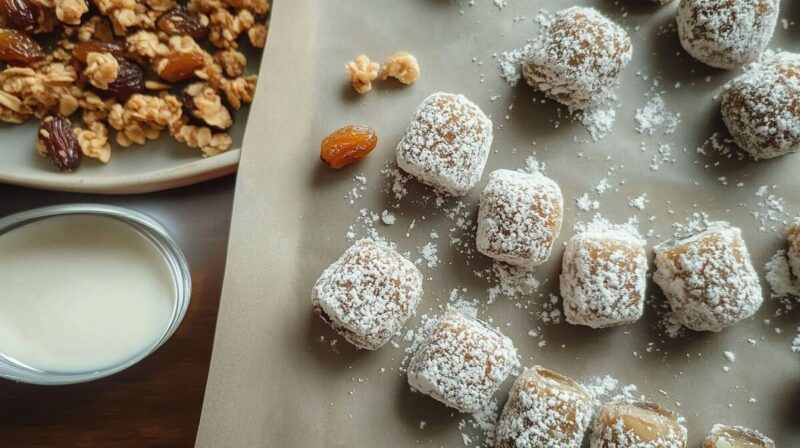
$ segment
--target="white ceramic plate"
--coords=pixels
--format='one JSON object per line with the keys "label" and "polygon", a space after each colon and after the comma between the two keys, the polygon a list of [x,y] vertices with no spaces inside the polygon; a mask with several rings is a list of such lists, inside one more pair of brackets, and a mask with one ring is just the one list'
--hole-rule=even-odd
{"label": "white ceramic plate", "polygon": [[[72,173],[60,173],[49,160],[41,157],[36,153],[35,146],[39,122],[35,118],[21,125],[0,123],[0,182],[44,189],[75,192],[111,194],[127,194],[151,192],[184,186],[208,180],[235,172],[238,164],[242,139],[250,107],[244,107],[234,114],[234,124],[230,131],[233,141],[232,149],[220,155],[204,158],[199,149],[193,149],[175,141],[164,132],[161,138],[145,145],[124,148],[112,144],[112,158],[108,164],[84,157],[78,170]],[[248,58],[247,73],[257,73],[261,59],[261,51],[244,44],[240,49]],[[116,132],[111,130],[112,143]]]}

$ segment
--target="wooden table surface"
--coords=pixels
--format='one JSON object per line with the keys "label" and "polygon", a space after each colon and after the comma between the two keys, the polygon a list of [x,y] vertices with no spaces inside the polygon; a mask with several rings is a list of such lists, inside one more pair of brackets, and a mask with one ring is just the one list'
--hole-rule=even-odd
{"label": "wooden table surface", "polygon": [[172,338],[154,354],[128,370],[99,381],[77,385],[53,387],[35,386],[0,380],[0,448],[36,447],[171,447],[192,447],[196,437],[209,365],[223,274],[233,195],[234,176],[172,191],[136,196],[103,196],[54,193],[0,185],[0,216],[45,205],[75,202],[95,202],[125,206],[152,215],[169,229],[185,253],[192,271],[193,291],[191,302],[184,321]]}

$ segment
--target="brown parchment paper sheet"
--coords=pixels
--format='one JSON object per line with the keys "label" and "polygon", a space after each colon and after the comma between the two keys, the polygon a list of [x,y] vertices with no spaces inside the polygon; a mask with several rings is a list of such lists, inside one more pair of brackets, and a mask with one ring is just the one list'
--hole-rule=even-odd
{"label": "brown parchment paper sheet", "polygon": [[[249,122],[239,174],[225,282],[212,364],[197,443],[199,447],[463,447],[459,414],[422,395],[411,392],[399,368],[404,352],[389,345],[377,352],[356,351],[312,313],[309,294],[317,275],[349,246],[344,235],[362,207],[379,212],[393,203],[383,191],[386,180],[379,172],[394,156],[394,149],[417,104],[433,91],[464,93],[494,118],[495,140],[483,180],[464,201],[473,211],[491,169],[522,168],[530,154],[546,164],[548,175],[560,183],[566,202],[565,221],[559,244],[549,262],[537,270],[542,293],[556,292],[564,241],[571,237],[574,223],[589,220],[594,213],[577,210],[575,199],[586,193],[599,201],[601,214],[616,223],[637,215],[642,232],[653,229],[650,246],[672,235],[672,224],[699,210],[741,226],[763,281],[763,263],[784,244],[781,232],[763,232],[751,212],[764,210],[754,192],[762,185],[770,186],[768,193],[785,199],[786,214],[800,213],[800,154],[757,163],[699,154],[694,150],[715,132],[723,132],[715,96],[733,73],[711,69],[693,60],[681,50],[672,24],[676,2],[663,8],[644,0],[511,1],[501,10],[490,0],[460,1],[434,0],[276,0],[261,80]],[[790,343],[800,322],[800,309],[774,318],[778,303],[767,298],[758,316],[718,334],[688,334],[673,340],[657,329],[657,316],[650,305],[642,322],[601,331],[566,324],[546,325],[503,297],[479,311],[514,340],[525,366],[540,364],[580,379],[609,374],[686,417],[691,446],[696,446],[714,422],[748,425],[770,434],[781,447],[800,447],[800,355],[790,353]],[[623,74],[614,131],[598,143],[591,143],[584,129],[552,102],[544,102],[523,83],[512,88],[501,79],[492,54],[519,47],[538,30],[534,18],[542,8],[552,11],[576,4],[595,6],[629,29],[635,47],[633,61]],[[436,229],[441,267],[423,267],[425,295],[417,314],[436,314],[454,288],[466,288],[465,296],[485,301],[487,284],[472,273],[492,265],[480,255],[466,265],[462,254],[447,243],[452,221],[432,209],[413,204],[415,196],[429,191],[412,180],[394,226],[377,225],[380,232],[414,255]],[[391,82],[380,83],[366,96],[357,96],[346,82],[343,65],[361,52],[380,60],[397,50],[410,50],[421,61],[422,79],[410,88]],[[331,171],[318,161],[319,142],[329,131],[354,122],[374,127],[379,135],[379,147],[363,162],[340,171]],[[653,87],[656,76],[669,110],[683,114],[675,134],[637,135],[633,116]],[[800,26],[779,26],[771,47],[799,51]],[[358,172],[368,177],[367,192],[351,206],[345,198]],[[661,142],[672,145],[672,158],[655,171],[649,168]],[[783,1],[781,18],[800,22],[800,2]],[[646,192],[650,202],[642,212],[629,206],[628,201]],[[547,344],[541,348],[526,332],[541,325]],[[614,189],[598,197],[592,190],[606,176]],[[650,283],[651,300],[663,301],[660,291]],[[502,407],[511,380],[496,395]],[[724,349],[738,355],[734,363],[724,360]],[[328,343],[339,338],[334,351]],[[407,327],[420,323],[416,316]]]}

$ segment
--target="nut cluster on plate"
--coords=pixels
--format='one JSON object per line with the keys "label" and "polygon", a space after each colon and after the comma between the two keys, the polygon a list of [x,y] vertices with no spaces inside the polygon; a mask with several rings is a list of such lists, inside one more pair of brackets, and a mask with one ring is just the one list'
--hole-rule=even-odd
{"label": "nut cluster on plate", "polygon": [[34,117],[42,121],[37,148],[39,153],[52,159],[61,172],[75,171],[84,155],[106,163],[111,159],[111,133],[119,146],[142,145],[166,132],[178,141],[202,151],[203,155],[215,155],[230,148],[232,141],[227,131],[233,124],[232,113],[253,100],[257,76],[244,74],[247,60],[238,47],[246,39],[254,48],[263,48],[266,41],[269,0],[191,0],[185,5],[170,0],[0,0],[0,62],[6,66],[0,72],[0,122],[22,123]]}

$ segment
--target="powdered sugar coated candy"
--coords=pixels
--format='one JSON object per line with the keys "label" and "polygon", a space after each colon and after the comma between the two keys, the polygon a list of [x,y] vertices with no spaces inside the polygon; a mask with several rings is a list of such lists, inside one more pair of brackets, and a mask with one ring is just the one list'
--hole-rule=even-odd
{"label": "powdered sugar coated candy", "polygon": [[739,426],[731,426],[719,424],[713,426],[709,434],[704,440],[701,448],[775,448],[776,446],[773,440],[757,431]]}
{"label": "powdered sugar coated candy", "polygon": [[654,247],[656,270],[653,279],[661,287],[670,304],[676,318],[681,324],[695,331],[719,331],[753,315],[761,306],[763,299],[758,277],[753,267],[748,250],[741,236],[741,230],[724,222],[709,223],[708,228],[698,234],[679,241],[670,241]]}
{"label": "powdered sugar coated candy", "polygon": [[621,232],[588,232],[574,235],[567,244],[563,260],[560,281],[566,319],[569,323],[599,328],[633,322],[642,317],[645,297],[647,266],[647,259],[643,241],[634,236]]}
{"label": "powdered sugar coated candy", "polygon": [[687,433],[686,428],[679,423],[679,418],[676,413],[657,404],[643,401],[621,400],[605,404],[599,409],[593,428],[590,444],[590,448],[682,448],[686,447]]}
{"label": "powdered sugar coated candy", "polygon": [[530,86],[542,92],[546,96],[571,108],[580,110],[585,109],[606,99],[616,85],[622,71],[630,61],[632,54],[631,42],[625,30],[592,8],[578,7],[570,7],[555,14],[551,21],[532,44],[529,54],[522,66],[523,75]]}
{"label": "powdered sugar coated candy", "polygon": [[485,255],[510,264],[521,266],[535,266],[544,263],[550,255],[554,243],[560,231],[563,218],[563,198],[560,188],[554,181],[539,173],[532,174],[502,169],[491,172],[489,181],[481,196],[476,241],[478,250]]}
{"label": "powdered sugar coated candy", "polygon": [[416,267],[393,249],[369,239],[362,239],[346,250],[342,256],[322,273],[312,289],[312,304],[317,313],[348,341],[361,348],[372,350],[380,348],[401,328],[413,313],[422,295],[422,275]]}
{"label": "powdered sugar coated candy", "polygon": [[538,366],[526,370],[515,382],[511,390],[496,429],[497,448],[579,448],[590,422],[593,408],[591,394],[582,386],[572,379]]}
{"label": "powdered sugar coated candy", "polygon": [[721,108],[723,119],[737,144],[757,159],[765,159],[772,158],[800,150],[800,54],[781,52],[765,58],[728,84],[722,94]]}
{"label": "powdered sugar coated candy", "polygon": [[800,279],[800,224],[797,224],[790,227],[788,231],[788,241],[789,243],[788,258],[791,269],[796,279]]}
{"label": "powdered sugar coated candy", "polygon": [[432,397],[448,406],[467,413],[475,412],[485,407],[501,384],[518,364],[517,352],[510,339],[481,321],[466,316],[454,309],[448,309],[412,357],[408,367],[408,381],[413,388]]}
{"label": "powdered sugar coated candy", "polygon": [[697,60],[711,66],[724,69],[731,69],[756,60],[771,40],[777,23],[779,8],[779,0],[681,0],[678,7],[677,22],[678,33],[683,48]]}
{"label": "powdered sugar coated candy", "polygon": [[492,123],[479,107],[464,96],[445,93],[435,93],[424,100],[417,109],[413,119],[396,150],[397,160],[399,167],[418,178],[422,182],[438,188],[452,195],[460,196],[465,194],[479,182],[488,158],[493,138]]}

